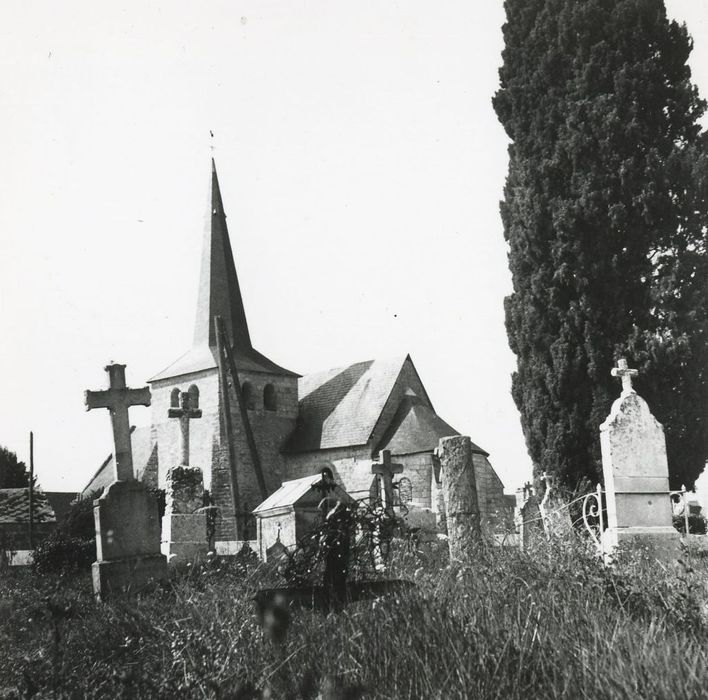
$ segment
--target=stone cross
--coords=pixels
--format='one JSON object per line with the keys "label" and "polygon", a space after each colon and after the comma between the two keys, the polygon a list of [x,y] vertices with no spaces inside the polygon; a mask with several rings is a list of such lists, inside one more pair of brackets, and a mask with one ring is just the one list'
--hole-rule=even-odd
{"label": "stone cross", "polygon": [[180,428],[180,442],[181,466],[188,466],[190,457],[190,443],[189,424],[191,419],[202,418],[202,410],[191,407],[191,395],[187,392],[181,392],[181,407],[177,408],[169,408],[168,413],[169,418],[179,418]]}
{"label": "stone cross", "polygon": [[130,431],[129,415],[128,410],[130,406],[140,405],[149,406],[151,402],[150,388],[133,389],[127,388],[125,377],[125,365],[112,363],[104,368],[109,375],[109,389],[100,391],[85,391],[85,404],[88,411],[97,408],[108,408],[110,412],[114,439],[114,474],[116,480],[134,480]]}
{"label": "stone cross", "polygon": [[611,370],[611,375],[614,377],[620,377],[622,382],[622,389],[623,393],[628,393],[634,391],[632,384],[632,378],[638,376],[638,370],[628,368],[628,364],[626,359],[623,358],[618,361],[618,367]]}
{"label": "stone cross", "polygon": [[392,508],[394,502],[393,493],[393,475],[403,473],[403,464],[392,464],[390,450],[382,450],[379,455],[380,462],[371,464],[371,473],[378,476],[379,480],[383,485],[384,505],[386,509]]}

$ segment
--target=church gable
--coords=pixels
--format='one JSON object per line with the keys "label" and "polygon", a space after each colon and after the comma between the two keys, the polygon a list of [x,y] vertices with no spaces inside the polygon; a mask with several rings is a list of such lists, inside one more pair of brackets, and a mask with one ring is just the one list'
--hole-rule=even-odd
{"label": "church gable", "polygon": [[[430,407],[414,396],[404,396],[393,418],[377,448],[378,451],[385,449],[396,455],[412,454],[432,451],[437,447],[441,438],[460,434],[436,414]],[[472,444],[473,451],[480,450],[477,446]]]}
{"label": "church gable", "polygon": [[427,407],[434,415],[434,409],[418,373],[410,357],[408,355],[404,361],[377,420],[367,440],[371,442],[372,451],[382,441],[401,406],[402,402],[414,402],[421,406]]}

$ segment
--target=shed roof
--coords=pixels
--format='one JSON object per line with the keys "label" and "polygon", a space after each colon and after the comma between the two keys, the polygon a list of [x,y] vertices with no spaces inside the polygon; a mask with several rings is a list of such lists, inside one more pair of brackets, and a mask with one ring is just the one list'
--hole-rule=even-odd
{"label": "shed roof", "polygon": [[[263,513],[268,510],[295,505],[298,501],[309,493],[313,486],[322,480],[322,475],[320,473],[284,482],[281,487],[258,506],[253,512],[255,514]],[[341,498],[348,500],[353,500],[340,485],[336,485],[334,489]]]}

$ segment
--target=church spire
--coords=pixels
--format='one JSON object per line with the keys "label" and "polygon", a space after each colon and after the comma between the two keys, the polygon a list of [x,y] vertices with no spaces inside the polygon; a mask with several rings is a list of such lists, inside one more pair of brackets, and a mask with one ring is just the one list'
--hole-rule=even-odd
{"label": "church spire", "polygon": [[250,336],[228,232],[215,163],[212,157],[211,178],[210,207],[205,229],[194,339],[194,346],[206,344],[212,347],[216,346],[214,323],[214,316],[218,315],[223,318],[228,335],[237,352],[247,352],[252,349]]}
{"label": "church spire", "polygon": [[241,370],[295,377],[299,375],[276,364],[255,349],[252,345],[228,232],[215,164],[212,156],[211,166],[211,189],[209,199],[209,209],[205,228],[193,347],[149,381],[154,382],[215,368],[217,364],[217,348],[214,317],[219,315],[223,320],[236,365]]}

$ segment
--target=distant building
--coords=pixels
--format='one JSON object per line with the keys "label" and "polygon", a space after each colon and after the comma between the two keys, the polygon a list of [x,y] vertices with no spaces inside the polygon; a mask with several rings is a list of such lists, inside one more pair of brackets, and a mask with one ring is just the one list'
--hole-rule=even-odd
{"label": "distant building", "polygon": [[[30,509],[29,488],[16,488],[0,489],[0,558],[12,565],[19,565],[31,563],[30,528]],[[46,538],[57,526],[57,519],[46,494],[36,489],[33,494],[33,516],[32,537],[34,546]]]}

